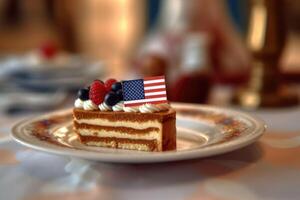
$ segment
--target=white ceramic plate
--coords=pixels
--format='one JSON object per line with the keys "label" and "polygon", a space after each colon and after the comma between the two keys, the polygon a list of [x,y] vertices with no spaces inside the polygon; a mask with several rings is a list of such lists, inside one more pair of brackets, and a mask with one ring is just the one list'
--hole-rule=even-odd
{"label": "white ceramic plate", "polygon": [[72,113],[71,109],[59,111],[21,122],[14,126],[12,130],[12,136],[17,142],[34,149],[50,153],[87,159],[96,161],[122,163],[140,163],[163,162],[207,157],[232,151],[241,148],[254,142],[262,135],[265,130],[265,126],[264,122],[245,113],[215,107],[190,104],[181,104],[177,103],[171,105],[177,110],[177,150],[164,152],[144,152],[95,147],[89,147],[81,144],[72,129]]}

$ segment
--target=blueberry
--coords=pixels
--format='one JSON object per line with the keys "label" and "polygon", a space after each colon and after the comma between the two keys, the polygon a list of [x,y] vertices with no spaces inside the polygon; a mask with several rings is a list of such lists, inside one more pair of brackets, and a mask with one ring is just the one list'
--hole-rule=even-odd
{"label": "blueberry", "polygon": [[122,90],[118,90],[116,93],[119,98],[120,101],[124,100],[123,99],[123,91]]}
{"label": "blueberry", "polygon": [[84,101],[89,99],[89,90],[85,88],[84,89],[80,89],[78,92],[78,98]]}
{"label": "blueberry", "polygon": [[117,92],[117,91],[122,89],[122,85],[121,82],[117,82],[113,84],[111,88],[113,90],[111,91]]}
{"label": "blueberry", "polygon": [[113,106],[115,105],[120,101],[118,95],[114,92],[110,92],[106,94],[104,100],[105,103],[109,106]]}

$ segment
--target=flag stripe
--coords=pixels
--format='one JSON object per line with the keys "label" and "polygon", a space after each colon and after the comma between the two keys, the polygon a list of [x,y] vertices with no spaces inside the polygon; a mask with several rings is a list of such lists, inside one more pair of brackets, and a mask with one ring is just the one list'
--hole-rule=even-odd
{"label": "flag stripe", "polygon": [[[127,107],[135,107],[146,104],[144,103],[131,103],[129,104],[124,105]],[[163,101],[159,101],[151,102],[151,104],[155,104],[168,103],[168,101],[166,100],[161,100]]]}
{"label": "flag stripe", "polygon": [[166,94],[164,94],[160,95],[148,96],[144,97],[147,99],[151,99],[163,97],[167,97]]}
{"label": "flag stripe", "polygon": [[158,89],[165,88],[165,85],[160,85],[158,86],[154,86],[144,87],[144,89],[145,91],[154,89]]}
{"label": "flag stripe", "polygon": [[146,98],[148,96],[152,96],[157,95],[166,94],[166,91],[162,91],[158,92],[149,92],[145,93]]}
{"label": "flag stripe", "polygon": [[166,91],[166,89],[164,88],[160,89],[153,89],[145,91],[145,95],[146,93],[159,92]]}
{"label": "flag stripe", "polygon": [[165,97],[161,97],[159,98],[144,99],[134,100],[129,101],[125,101],[124,104],[127,105],[125,104],[136,103],[141,103],[139,102],[145,103],[154,101],[158,101],[167,100],[167,98]]}
{"label": "flag stripe", "polygon": [[157,79],[153,80],[150,80],[146,81],[148,80],[144,81],[144,84],[148,84],[157,83],[163,83],[166,81],[163,79]]}
{"label": "flag stripe", "polygon": [[157,86],[161,86],[159,85],[163,86],[166,84],[163,82],[161,83],[156,83],[144,84],[144,87]]}
{"label": "flag stripe", "polygon": [[125,107],[135,107],[145,104],[142,102],[140,103],[129,103],[125,104],[124,103]]}
{"label": "flag stripe", "polygon": [[146,81],[151,80],[164,79],[166,78],[163,76],[156,76],[154,77],[147,77],[143,79]]}

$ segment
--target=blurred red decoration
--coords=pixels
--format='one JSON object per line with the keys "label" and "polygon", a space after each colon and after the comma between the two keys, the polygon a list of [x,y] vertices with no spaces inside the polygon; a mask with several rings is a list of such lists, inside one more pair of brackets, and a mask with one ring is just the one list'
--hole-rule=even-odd
{"label": "blurred red decoration", "polygon": [[48,42],[49,43],[45,43],[40,47],[40,51],[42,55],[42,56],[48,59],[51,59],[52,58],[57,54],[58,50],[56,46],[52,43]]}
{"label": "blurred red decoration", "polygon": [[173,101],[192,103],[206,103],[208,99],[210,90],[212,85],[211,80],[209,74],[200,73],[196,73],[193,75],[189,74],[180,76],[177,81],[173,84],[171,88],[171,92],[167,95],[170,95],[170,100]]}

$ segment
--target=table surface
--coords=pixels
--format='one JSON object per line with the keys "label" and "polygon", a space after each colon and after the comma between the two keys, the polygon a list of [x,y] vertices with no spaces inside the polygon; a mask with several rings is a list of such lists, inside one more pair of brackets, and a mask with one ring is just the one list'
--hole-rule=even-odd
{"label": "table surface", "polygon": [[262,199],[266,200],[273,199],[299,199],[300,193],[299,187],[300,183],[300,126],[300,106],[288,109],[254,111],[252,113],[264,119],[268,125],[268,130],[258,142],[239,150],[226,154],[203,159],[157,164],[143,164],[135,165],[98,163],[47,154],[26,148],[12,141],[8,135],[12,124],[16,122],[18,118],[0,115],[0,198],[5,200],[18,199],[32,200],[59,199],[69,200],[78,199],[159,199],[188,200],[200,199],[207,200],[236,199],[251,200]]}

